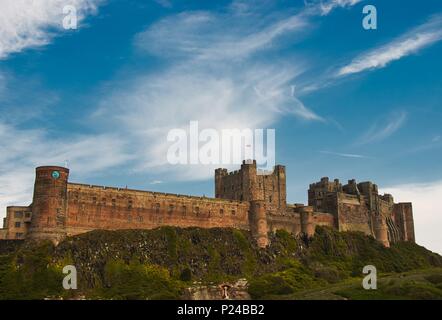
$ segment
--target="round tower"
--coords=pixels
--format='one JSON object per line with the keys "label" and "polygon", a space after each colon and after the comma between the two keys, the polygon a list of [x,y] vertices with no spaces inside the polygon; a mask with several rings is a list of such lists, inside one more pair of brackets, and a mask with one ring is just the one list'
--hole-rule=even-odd
{"label": "round tower", "polygon": [[315,228],[313,220],[313,207],[311,206],[305,206],[301,208],[300,207],[301,225],[301,232],[307,236],[309,238],[313,236],[315,232]]}
{"label": "round tower", "polygon": [[388,228],[385,219],[382,215],[378,215],[380,216],[375,217],[375,238],[382,243],[385,247],[389,247],[390,246],[388,238]]}
{"label": "round tower", "polygon": [[29,233],[27,238],[35,240],[49,239],[57,243],[66,236],[66,219],[67,197],[67,186],[69,173],[69,169],[63,167],[53,166],[44,166],[36,168],[36,174],[32,207],[32,215]]}
{"label": "round tower", "polygon": [[268,232],[267,219],[265,209],[265,203],[261,199],[257,201],[250,201],[250,212],[249,216],[251,233],[256,240],[259,247],[263,248],[267,246],[269,242],[268,236]]}

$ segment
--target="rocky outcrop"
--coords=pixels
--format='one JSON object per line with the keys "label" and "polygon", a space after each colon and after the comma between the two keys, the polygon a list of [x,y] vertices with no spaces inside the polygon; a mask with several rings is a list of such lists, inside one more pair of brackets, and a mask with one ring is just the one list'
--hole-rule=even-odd
{"label": "rocky outcrop", "polygon": [[248,288],[248,283],[246,279],[240,279],[235,282],[225,282],[218,284],[213,284],[205,285],[200,282],[194,282],[192,286],[187,288],[184,290],[183,299],[190,300],[249,300],[251,299],[250,295],[247,290]]}

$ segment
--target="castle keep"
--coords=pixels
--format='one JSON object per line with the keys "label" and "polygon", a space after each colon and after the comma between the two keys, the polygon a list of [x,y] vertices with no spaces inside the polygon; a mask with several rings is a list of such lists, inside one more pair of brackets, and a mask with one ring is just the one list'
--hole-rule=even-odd
{"label": "castle keep", "polygon": [[258,172],[255,161],[244,161],[239,171],[229,172],[225,169],[216,169],[215,174],[215,198],[189,196],[73,183],[69,182],[69,169],[55,166],[37,167],[32,205],[26,206],[14,206],[8,207],[3,229],[0,229],[0,239],[48,239],[57,242],[67,236],[79,234],[98,229],[114,230],[119,229],[150,229],[162,226],[191,227],[211,228],[216,227],[229,227],[248,230],[253,234],[259,246],[264,247],[268,244],[268,233],[283,229],[296,235],[313,236],[316,225],[329,226],[341,231],[360,231],[373,236],[387,247],[391,242],[404,241],[414,241],[414,229],[411,203],[394,203],[392,195],[379,195],[377,186],[370,182],[357,183],[352,179],[344,186],[337,180],[331,181],[327,178],[310,185],[308,192],[308,205],[298,204],[288,204],[286,200],[286,174],[284,166],[277,165],[271,173]]}

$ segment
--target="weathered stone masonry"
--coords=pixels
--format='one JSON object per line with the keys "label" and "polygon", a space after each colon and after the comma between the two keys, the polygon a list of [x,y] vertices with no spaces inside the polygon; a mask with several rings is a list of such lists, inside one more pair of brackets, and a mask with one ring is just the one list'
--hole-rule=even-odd
{"label": "weathered stone masonry", "polygon": [[218,227],[229,227],[251,231],[259,246],[264,247],[268,244],[268,233],[283,229],[296,235],[302,234],[312,236],[317,225],[331,226],[341,231],[352,230],[361,231],[376,238],[386,246],[395,241],[414,241],[414,228],[411,202],[395,204],[391,195],[379,195],[376,185],[369,182],[356,184],[354,180],[343,186],[337,179],[330,183],[329,178],[322,178],[320,182],[311,184],[308,192],[309,206],[301,204],[286,204],[286,174],[284,166],[277,165],[272,172],[261,173],[257,169],[255,161],[244,161],[239,171],[230,172],[222,168],[215,170],[215,198],[189,196],[73,183],[69,183],[69,169],[55,166],[37,167],[33,199],[31,206],[14,206],[8,207],[3,229],[0,229],[0,239],[48,239],[57,242],[67,236],[79,234],[97,229],[115,230],[120,229],[151,229],[162,226],[195,227],[209,228]]}

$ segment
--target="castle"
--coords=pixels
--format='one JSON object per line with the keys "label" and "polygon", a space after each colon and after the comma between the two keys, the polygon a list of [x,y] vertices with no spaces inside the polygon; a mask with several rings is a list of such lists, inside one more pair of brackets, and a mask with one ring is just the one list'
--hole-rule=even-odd
{"label": "castle", "polygon": [[215,198],[200,197],[72,183],[68,181],[69,169],[56,166],[37,167],[32,205],[26,206],[11,206],[7,208],[7,215],[4,219],[4,228],[0,230],[0,239],[29,239],[33,240],[48,239],[56,243],[68,236],[75,235],[98,229],[114,230],[119,229],[150,229],[162,226],[191,227],[211,228],[216,227],[228,227],[249,230],[261,248],[268,245],[268,233],[283,229],[296,235],[313,236],[316,226],[329,226],[341,231],[360,231],[375,238],[387,247],[394,241],[415,241],[412,208],[411,203],[394,203],[392,195],[379,195],[377,186],[370,182],[356,183],[354,179],[343,185],[337,180],[331,181],[327,178],[322,178],[319,182],[311,184],[308,191],[308,205],[298,204],[288,204],[286,200],[286,172],[284,166],[277,165],[272,172],[263,173],[258,170],[255,161],[244,161],[238,171],[230,172],[221,168],[215,170]]}

